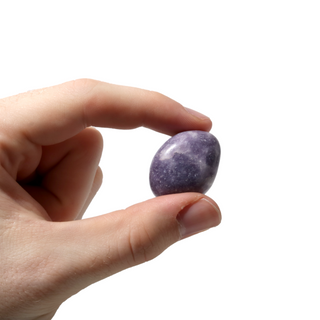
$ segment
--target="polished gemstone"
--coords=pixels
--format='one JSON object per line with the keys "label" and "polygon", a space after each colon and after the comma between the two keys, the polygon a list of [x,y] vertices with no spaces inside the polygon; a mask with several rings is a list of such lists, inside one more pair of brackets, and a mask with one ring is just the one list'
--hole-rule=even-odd
{"label": "polished gemstone", "polygon": [[174,136],[164,143],[155,155],[151,164],[150,173],[150,185],[153,192],[156,196],[168,194],[187,192],[195,192],[206,193],[212,185],[217,173],[220,157],[220,146],[218,140],[210,133],[196,130],[182,132]]}

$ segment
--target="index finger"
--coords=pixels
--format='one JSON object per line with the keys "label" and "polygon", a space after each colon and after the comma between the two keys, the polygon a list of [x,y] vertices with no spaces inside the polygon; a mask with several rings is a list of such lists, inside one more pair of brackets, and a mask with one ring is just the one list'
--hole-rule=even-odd
{"label": "index finger", "polygon": [[171,135],[185,130],[198,130],[209,131],[212,125],[210,119],[202,115],[191,112],[175,101],[161,94],[154,92],[131,87],[120,86],[89,79],[80,79],[44,89],[26,93],[4,101],[6,113],[6,123],[9,123],[11,132],[18,135],[22,134],[34,143],[42,145],[49,145],[61,142],[75,135],[89,126],[129,129],[143,126],[159,132]]}

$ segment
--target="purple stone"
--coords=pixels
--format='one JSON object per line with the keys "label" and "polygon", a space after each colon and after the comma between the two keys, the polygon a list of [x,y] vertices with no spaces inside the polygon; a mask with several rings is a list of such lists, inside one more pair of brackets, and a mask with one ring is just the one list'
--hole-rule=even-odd
{"label": "purple stone", "polygon": [[218,140],[210,133],[202,131],[185,131],[174,136],[164,143],[155,155],[151,164],[150,173],[150,185],[155,196],[177,193],[188,192],[193,192],[206,193],[212,185],[218,169],[220,157],[220,146]]}

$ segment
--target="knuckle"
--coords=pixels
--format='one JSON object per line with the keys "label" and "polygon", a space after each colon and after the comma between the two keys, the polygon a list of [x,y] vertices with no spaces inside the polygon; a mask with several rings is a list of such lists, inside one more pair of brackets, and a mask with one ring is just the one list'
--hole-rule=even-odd
{"label": "knuckle", "polygon": [[93,79],[87,78],[79,78],[81,79],[76,79],[65,83],[59,86],[63,86],[66,91],[66,92],[76,97],[76,96],[83,95],[88,95],[99,83],[99,81]]}
{"label": "knuckle", "polygon": [[88,87],[95,86],[97,82],[98,81],[88,78],[78,78],[80,79],[76,79],[69,82],[67,83],[71,86],[70,87],[74,88],[78,90],[78,89],[82,89]]}
{"label": "knuckle", "polygon": [[147,228],[142,224],[144,223],[139,223],[139,225],[134,227],[132,226],[128,234],[128,244],[131,264],[134,265],[140,264],[151,260],[161,253],[160,249],[152,235],[148,232]]}

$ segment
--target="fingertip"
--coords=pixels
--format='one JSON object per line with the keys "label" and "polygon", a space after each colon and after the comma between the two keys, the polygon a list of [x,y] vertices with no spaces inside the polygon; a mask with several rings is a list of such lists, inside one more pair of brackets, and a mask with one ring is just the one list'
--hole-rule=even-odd
{"label": "fingertip", "polygon": [[209,117],[208,117],[197,111],[186,107],[183,108],[190,114],[198,119],[202,120],[206,120],[209,119],[210,121]]}
{"label": "fingertip", "polygon": [[199,120],[204,123],[206,130],[206,131],[210,131],[212,126],[212,122],[210,118],[207,116],[193,109],[192,109],[185,107],[184,108],[185,110],[188,114],[193,116],[194,117],[199,121]]}
{"label": "fingertip", "polygon": [[184,208],[180,212],[177,217],[177,221],[179,222],[181,239],[183,239],[211,228],[219,225],[221,221],[221,213],[219,208],[213,200],[203,197],[198,201]]}

